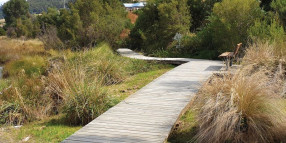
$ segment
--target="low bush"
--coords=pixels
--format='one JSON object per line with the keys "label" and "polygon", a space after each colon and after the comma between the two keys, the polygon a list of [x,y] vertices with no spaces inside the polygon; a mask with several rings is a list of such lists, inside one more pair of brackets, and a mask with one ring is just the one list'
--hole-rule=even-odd
{"label": "low bush", "polygon": [[1,27],[0,28],[0,36],[5,36],[6,35],[6,31]]}

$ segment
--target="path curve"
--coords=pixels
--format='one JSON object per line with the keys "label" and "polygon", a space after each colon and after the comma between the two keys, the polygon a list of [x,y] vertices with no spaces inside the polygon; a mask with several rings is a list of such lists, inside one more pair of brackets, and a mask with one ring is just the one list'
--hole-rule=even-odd
{"label": "path curve", "polygon": [[119,143],[117,142],[134,143],[140,142],[149,143],[163,143],[168,137],[173,126],[182,112],[197,92],[203,82],[207,80],[211,76],[213,72],[220,70],[223,65],[218,61],[202,60],[179,58],[157,58],[147,57],[136,53],[128,49],[119,49],[118,52],[122,55],[127,57],[145,60],[172,61],[185,62],[183,64],[166,73],[153,81],[117,105],[110,109],[62,142],[74,143],[83,142],[108,143]]}

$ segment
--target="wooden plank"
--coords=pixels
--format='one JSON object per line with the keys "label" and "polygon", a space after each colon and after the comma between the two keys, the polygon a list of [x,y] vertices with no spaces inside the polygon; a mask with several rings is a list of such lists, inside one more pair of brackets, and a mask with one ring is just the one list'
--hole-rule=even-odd
{"label": "wooden plank", "polygon": [[180,115],[182,111],[190,101],[203,83],[205,81],[210,77],[215,70],[222,66],[220,62],[214,61],[192,59],[180,58],[163,58],[147,57],[134,52],[128,49],[119,49],[120,54],[127,57],[139,59],[166,62],[186,63],[170,71],[153,81],[129,97],[100,116],[84,127],[62,142],[69,142],[73,143],[82,142],[130,142],[163,143],[168,136],[174,124]]}

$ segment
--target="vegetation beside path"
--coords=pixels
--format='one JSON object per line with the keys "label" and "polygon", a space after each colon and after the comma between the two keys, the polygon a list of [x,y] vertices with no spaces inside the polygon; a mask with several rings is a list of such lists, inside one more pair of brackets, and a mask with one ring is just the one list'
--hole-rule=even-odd
{"label": "vegetation beside path", "polygon": [[[173,68],[173,66],[169,65],[158,64],[154,62],[148,62],[121,57],[112,51],[107,44],[102,44],[92,49],[87,49],[83,51],[60,50],[44,50],[42,42],[35,40],[28,40],[28,41],[8,39],[3,36],[0,42],[6,44],[2,46],[0,51],[4,68],[4,78],[0,80],[0,91],[1,89],[0,99],[1,135],[5,135],[5,139],[1,139],[7,141],[16,142],[28,137],[31,142],[60,142],[80,128],[104,112],[164,73]],[[24,125],[17,129],[12,126]]]}
{"label": "vegetation beside path", "polygon": [[285,90],[286,76],[285,49],[280,49],[283,44],[281,43],[270,44],[267,42],[260,41],[247,48],[245,55],[243,59],[241,68],[234,74],[216,74],[203,86],[192,102],[190,109],[185,113],[177,124],[168,141],[174,143],[189,142],[245,142],[286,142],[286,94]]}

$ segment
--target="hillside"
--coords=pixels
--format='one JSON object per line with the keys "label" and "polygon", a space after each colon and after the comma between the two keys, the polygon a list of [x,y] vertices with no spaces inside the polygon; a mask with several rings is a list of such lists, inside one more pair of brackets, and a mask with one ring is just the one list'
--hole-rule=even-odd
{"label": "hillside", "polygon": [[[35,13],[37,14],[42,12],[43,11],[48,11],[46,10],[50,7],[54,7],[59,9],[64,7],[64,0],[28,0],[28,2],[30,6],[30,13]],[[2,10],[2,6],[0,6],[0,19],[4,18]],[[67,7],[68,3],[73,1],[75,0],[65,0],[66,5]]]}
{"label": "hillside", "polygon": [[0,6],[0,19],[4,18],[3,15],[2,6]]}
{"label": "hillside", "polygon": [[[52,7],[59,8],[57,9],[65,7],[64,6],[64,0],[28,0],[28,2],[30,5],[30,12],[33,13],[37,13],[37,14],[42,12],[43,11],[47,11],[47,8]],[[69,2],[74,1],[72,0],[65,0],[66,6],[67,6]]]}

